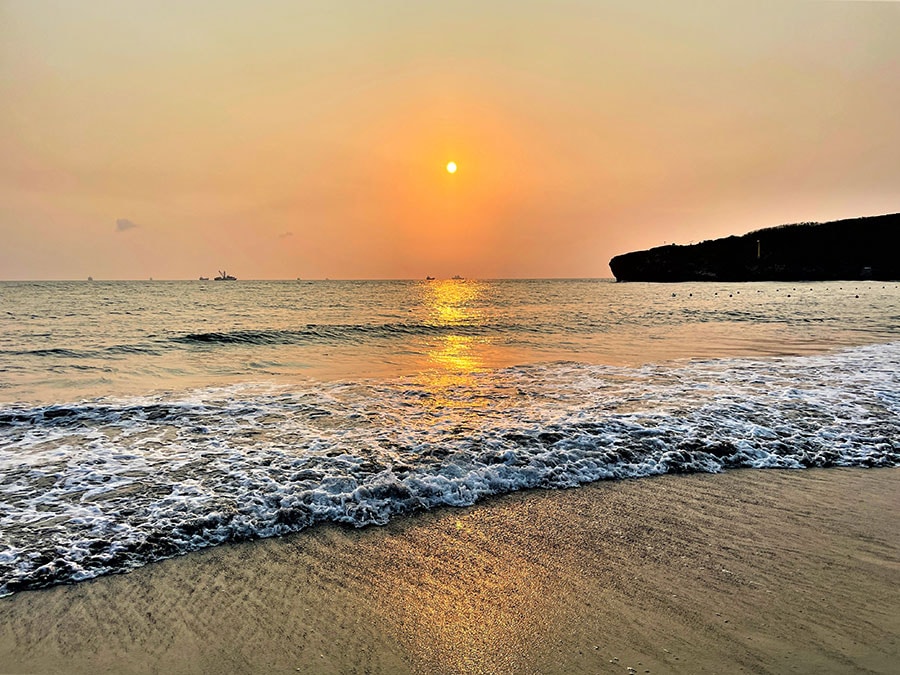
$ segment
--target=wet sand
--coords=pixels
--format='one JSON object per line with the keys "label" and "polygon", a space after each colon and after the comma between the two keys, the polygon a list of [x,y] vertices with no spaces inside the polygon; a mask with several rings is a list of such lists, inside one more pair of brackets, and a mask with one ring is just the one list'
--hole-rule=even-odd
{"label": "wet sand", "polygon": [[0,599],[0,673],[693,673],[891,673],[900,661],[900,469],[834,469],[801,471],[738,471],[720,475],[676,476],[598,484],[567,491],[518,493],[467,509],[445,509],[362,530],[323,527],[289,537],[217,548],[151,565],[127,574]]}

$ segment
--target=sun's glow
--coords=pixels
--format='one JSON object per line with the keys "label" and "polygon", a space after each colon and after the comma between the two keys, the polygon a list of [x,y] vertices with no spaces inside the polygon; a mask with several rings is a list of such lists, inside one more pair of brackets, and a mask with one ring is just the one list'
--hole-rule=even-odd
{"label": "sun's glow", "polygon": [[446,169],[448,173],[452,174],[456,173],[457,169],[457,165],[455,162],[451,161],[446,164]]}

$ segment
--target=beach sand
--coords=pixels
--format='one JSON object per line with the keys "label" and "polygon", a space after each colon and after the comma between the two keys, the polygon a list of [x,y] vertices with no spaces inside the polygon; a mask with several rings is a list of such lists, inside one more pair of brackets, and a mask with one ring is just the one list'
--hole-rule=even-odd
{"label": "beach sand", "polygon": [[398,520],[385,527],[358,530],[327,526],[287,537],[216,548],[150,565],[130,573],[0,599],[0,673],[629,673],[896,673],[900,659],[900,469],[830,469],[798,471],[748,471],[599,483],[568,491],[533,491],[496,498],[468,509],[445,509]]}

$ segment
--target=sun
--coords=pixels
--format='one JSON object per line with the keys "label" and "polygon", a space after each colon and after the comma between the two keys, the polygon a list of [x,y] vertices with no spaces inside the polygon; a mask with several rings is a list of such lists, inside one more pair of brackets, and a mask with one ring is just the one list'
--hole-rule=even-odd
{"label": "sun", "polygon": [[447,163],[446,167],[446,171],[451,174],[452,174],[456,173],[457,169],[457,164],[453,161],[451,161]]}

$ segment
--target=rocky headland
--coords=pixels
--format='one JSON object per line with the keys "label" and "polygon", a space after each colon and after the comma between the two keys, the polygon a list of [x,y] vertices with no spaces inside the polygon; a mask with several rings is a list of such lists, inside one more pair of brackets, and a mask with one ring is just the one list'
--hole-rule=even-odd
{"label": "rocky headland", "polygon": [[617,281],[672,282],[699,281],[789,281],[812,280],[900,280],[900,213],[820,223],[809,222],[760,229],[740,236],[732,236],[689,245],[668,245],[616,256],[608,263]]}

